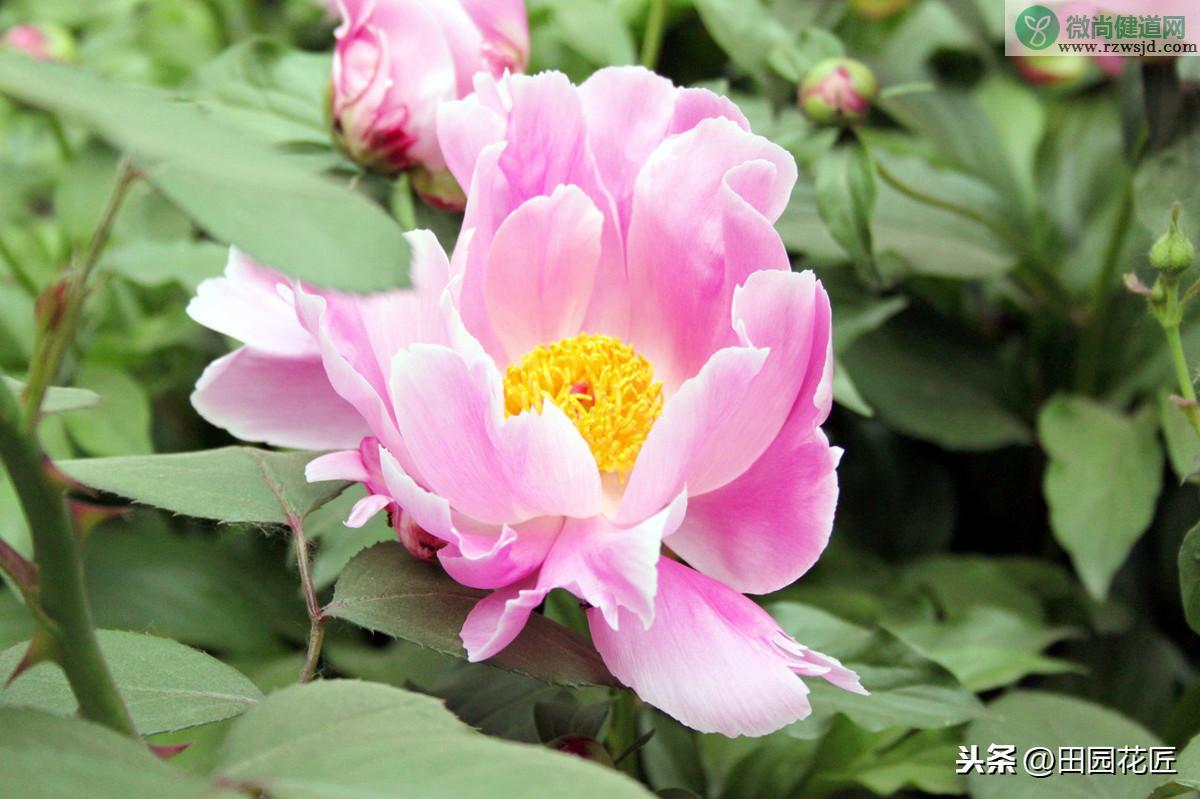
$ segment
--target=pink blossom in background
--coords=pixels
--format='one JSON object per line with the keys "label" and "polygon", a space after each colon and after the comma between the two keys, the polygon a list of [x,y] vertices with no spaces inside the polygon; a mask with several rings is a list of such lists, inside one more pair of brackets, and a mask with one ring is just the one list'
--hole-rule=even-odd
{"label": "pink blossom in background", "polygon": [[49,39],[43,31],[35,25],[26,24],[14,26],[6,30],[0,40],[0,45],[6,47],[23,51],[34,58],[40,60],[49,60],[53,57],[49,50]]}
{"label": "pink blossom in background", "polygon": [[436,137],[436,113],[439,102],[463,97],[471,91],[473,77],[479,70],[498,77],[506,71],[521,72],[527,60],[530,43],[523,0],[338,0],[341,18],[333,62],[332,114],[336,133],[348,155],[367,167],[390,173],[418,166],[433,174],[445,170]]}
{"label": "pink blossom in background", "polygon": [[829,297],[811,272],[795,273],[773,224],[785,208],[798,172],[791,155],[753,132],[735,104],[706,90],[682,89],[640,68],[609,68],[576,88],[562,74],[475,78],[476,94],[441,107],[437,127],[445,164],[469,195],[460,243],[448,259],[429,231],[411,232],[413,289],[359,298],[297,284],[234,253],[226,277],[204,283],[188,311],[200,322],[245,344],[208,367],[192,398],[201,415],[244,439],[291,447],[337,450],[310,463],[310,480],[351,479],[368,487],[347,523],[358,526],[380,510],[393,514],[411,552],[438,561],[461,584],[493,591],[472,610],[460,634],[471,661],[485,660],[507,647],[551,589],[564,588],[586,603],[593,641],[610,670],[643,698],[697,730],[735,735],[763,735],[810,714],[806,676],[864,694],[854,672],[798,643],[745,594],[770,593],[795,581],[815,563],[829,539],[835,510],[839,453],[820,431],[833,402]]}

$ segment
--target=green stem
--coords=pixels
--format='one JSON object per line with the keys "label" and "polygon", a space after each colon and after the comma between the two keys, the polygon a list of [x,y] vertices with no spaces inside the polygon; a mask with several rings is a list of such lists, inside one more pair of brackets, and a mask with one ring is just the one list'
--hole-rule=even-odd
{"label": "green stem", "polygon": [[657,66],[664,34],[667,6],[666,0],[651,0],[640,55],[640,62],[642,66],[652,70]]}
{"label": "green stem", "polygon": [[619,769],[636,778],[640,770],[638,754],[630,750],[638,740],[638,699],[632,691],[618,690],[611,707],[611,714],[607,739],[609,751],[615,760],[620,760]]}
{"label": "green stem", "polygon": [[24,395],[24,421],[27,432],[35,429],[40,416],[39,411],[45,391],[57,376],[66,352],[73,342],[86,296],[87,282],[108,240],[118,212],[130,187],[140,174],[127,157],[119,166],[116,184],[102,212],[99,222],[82,260],[78,262],[65,292],[63,309],[55,324],[45,332],[32,361]]}
{"label": "green stem", "polygon": [[1186,416],[1199,436],[1200,434],[1200,410],[1197,406],[1197,396],[1184,350],[1180,333],[1180,326],[1178,322],[1170,324],[1165,324],[1163,328],[1167,339],[1181,395],[1185,401],[1182,408]]}
{"label": "green stem", "polygon": [[71,521],[62,490],[52,485],[44,468],[45,458],[28,424],[23,425],[17,401],[9,389],[0,382],[0,453],[28,522],[34,544],[34,558],[38,568],[37,604],[46,617],[43,628],[55,641],[59,661],[75,696],[82,716],[126,735],[136,736],[136,730],[104,659],[97,640],[85,591],[80,545]]}
{"label": "green stem", "polygon": [[291,529],[298,567],[310,622],[310,629],[305,662],[298,678],[299,682],[309,682],[315,675],[320,659],[323,642],[326,617],[318,601],[317,594],[312,578],[312,572],[309,554],[309,545],[303,529],[302,519],[289,514],[289,525]]}
{"label": "green stem", "polygon": [[916,188],[906,183],[876,159],[876,165],[880,175],[892,188],[913,200],[950,212],[979,224],[992,231],[1023,255],[1033,276],[1060,308],[1069,308],[1069,298],[1057,279],[1044,263],[1040,255],[1029,244],[1025,237],[1001,222],[975,209],[949,201]]}
{"label": "green stem", "polygon": [[407,172],[399,176],[394,192],[392,205],[394,214],[402,230],[408,231],[415,230],[417,226],[414,192],[412,188],[411,180]]}
{"label": "green stem", "polygon": [[1080,351],[1078,370],[1076,374],[1076,389],[1078,393],[1089,394],[1094,390],[1102,351],[1105,324],[1113,293],[1121,247],[1131,223],[1134,204],[1132,181],[1126,183],[1117,217],[1108,242],[1103,262],[1092,289],[1094,306],[1092,316],[1085,331]]}

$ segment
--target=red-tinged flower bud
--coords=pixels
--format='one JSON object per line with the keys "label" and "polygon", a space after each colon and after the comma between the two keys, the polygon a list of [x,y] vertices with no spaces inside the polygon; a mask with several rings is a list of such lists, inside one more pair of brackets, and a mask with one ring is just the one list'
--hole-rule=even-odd
{"label": "red-tinged flower bud", "polygon": [[911,0],[851,0],[850,6],[852,11],[859,16],[874,21],[881,21],[893,17],[907,9],[911,4]]}
{"label": "red-tinged flower bud", "polygon": [[1093,65],[1088,57],[1083,56],[1065,55],[1063,56],[1023,56],[1014,58],[1016,69],[1025,80],[1031,84],[1047,86],[1069,86],[1082,82],[1093,70]]}
{"label": "red-tinged flower bud", "polygon": [[1179,225],[1180,207],[1177,202],[1173,209],[1172,220],[1168,229],[1153,245],[1149,253],[1149,260],[1152,266],[1166,274],[1176,275],[1188,269],[1193,261],[1195,250],[1193,243],[1183,232]]}
{"label": "red-tinged flower bud", "polygon": [[69,61],[75,58],[75,44],[71,33],[60,26],[48,23],[16,25],[10,28],[0,38],[0,47],[22,51],[38,60],[46,60]]}
{"label": "red-tinged flower bud", "polygon": [[436,136],[438,104],[470,95],[476,72],[487,72],[497,76],[524,68],[529,48],[526,14],[522,0],[338,0],[343,22],[338,29],[333,65],[331,108],[334,134],[344,151],[357,163],[388,176],[419,165],[435,173],[446,170]]}
{"label": "red-tinged flower bud", "polygon": [[612,757],[605,747],[598,741],[592,738],[581,736],[564,736],[555,740],[552,745],[559,751],[611,767],[613,763]]}
{"label": "red-tinged flower bud", "polygon": [[389,519],[396,532],[398,539],[413,556],[421,560],[432,560],[440,549],[446,545],[445,541],[430,534],[416,524],[410,515],[394,505],[389,508]]}
{"label": "red-tinged flower bud", "polygon": [[864,121],[878,92],[878,84],[870,69],[858,61],[846,58],[830,58],[820,62],[809,71],[800,87],[799,98],[802,109],[813,122],[823,125],[852,125]]}

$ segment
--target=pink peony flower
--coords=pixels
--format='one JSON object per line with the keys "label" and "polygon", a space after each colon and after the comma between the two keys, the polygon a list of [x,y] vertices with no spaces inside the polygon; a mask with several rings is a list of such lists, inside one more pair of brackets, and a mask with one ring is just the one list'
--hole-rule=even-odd
{"label": "pink peony flower", "polygon": [[551,589],[563,588],[585,601],[594,644],[613,673],[641,696],[697,730],[752,735],[769,733],[811,712],[803,677],[821,677],[846,690],[864,692],[853,672],[796,642],[744,593],[767,593],[789,585],[816,562],[832,530],[840,453],[819,430],[831,407],[831,328],[828,296],[811,272],[794,273],[773,223],[786,206],[797,172],[789,153],[752,132],[734,104],[705,90],[682,89],[640,68],[611,68],[575,88],[562,74],[476,79],[477,94],[442,108],[438,129],[449,170],[469,191],[463,232],[451,260],[428,231],[413,232],[413,290],[356,298],[290,282],[234,253],[226,277],[204,283],[188,311],[200,322],[246,343],[209,367],[197,385],[193,403],[206,418],[243,438],[294,447],[339,450],[310,463],[309,478],[361,481],[371,493],[354,508],[351,526],[386,508],[438,542],[408,545],[464,585],[492,590],[470,613],[460,634],[471,661],[486,660],[510,643]]}
{"label": "pink peony flower", "polygon": [[521,71],[527,59],[529,46],[526,15],[522,0],[338,0],[343,22],[336,32],[337,41],[333,65],[332,114],[336,133],[347,153],[360,164],[389,174],[416,166],[437,174],[445,169],[436,138],[436,110],[439,102],[463,97],[471,91],[473,75],[480,70],[499,77],[506,71]]}

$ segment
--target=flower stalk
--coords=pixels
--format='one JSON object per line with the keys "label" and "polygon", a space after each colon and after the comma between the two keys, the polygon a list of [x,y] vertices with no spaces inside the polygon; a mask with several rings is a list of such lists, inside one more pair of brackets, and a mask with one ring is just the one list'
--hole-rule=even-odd
{"label": "flower stalk", "polygon": [[297,681],[303,683],[312,680],[315,675],[320,659],[324,636],[324,627],[327,617],[320,605],[313,580],[308,542],[304,532],[302,520],[290,513],[288,521],[292,534],[297,566],[300,577],[310,623],[310,628],[305,661]]}
{"label": "flower stalk", "polygon": [[85,591],[80,543],[72,524],[62,488],[52,483],[44,467],[46,460],[28,421],[22,419],[17,400],[7,386],[0,382],[0,458],[5,464],[31,531],[37,568],[37,584],[26,596],[36,600],[33,610],[43,632],[53,644],[49,655],[60,664],[78,702],[82,716],[126,735],[136,736],[136,730],[100,650]]}
{"label": "flower stalk", "polygon": [[1182,275],[1191,266],[1194,255],[1194,246],[1181,229],[1179,223],[1181,212],[1180,204],[1176,202],[1173,208],[1170,226],[1154,245],[1149,254],[1150,263],[1160,273],[1154,285],[1149,290],[1132,275],[1126,276],[1126,282],[1132,291],[1147,296],[1150,307],[1164,332],[1180,394],[1178,400],[1183,413],[1200,436],[1200,412],[1194,383],[1183,345],[1180,331],[1186,307],[1200,291],[1200,282],[1192,286],[1181,297],[1179,289]]}
{"label": "flower stalk", "polygon": [[61,295],[61,307],[54,310],[54,323],[39,332],[39,342],[32,361],[23,397],[25,433],[35,430],[40,417],[40,408],[46,391],[58,374],[67,351],[74,339],[87,293],[87,282],[110,236],[113,224],[130,187],[140,174],[127,157],[119,165],[116,184],[102,212],[99,222],[85,253],[67,280]]}

